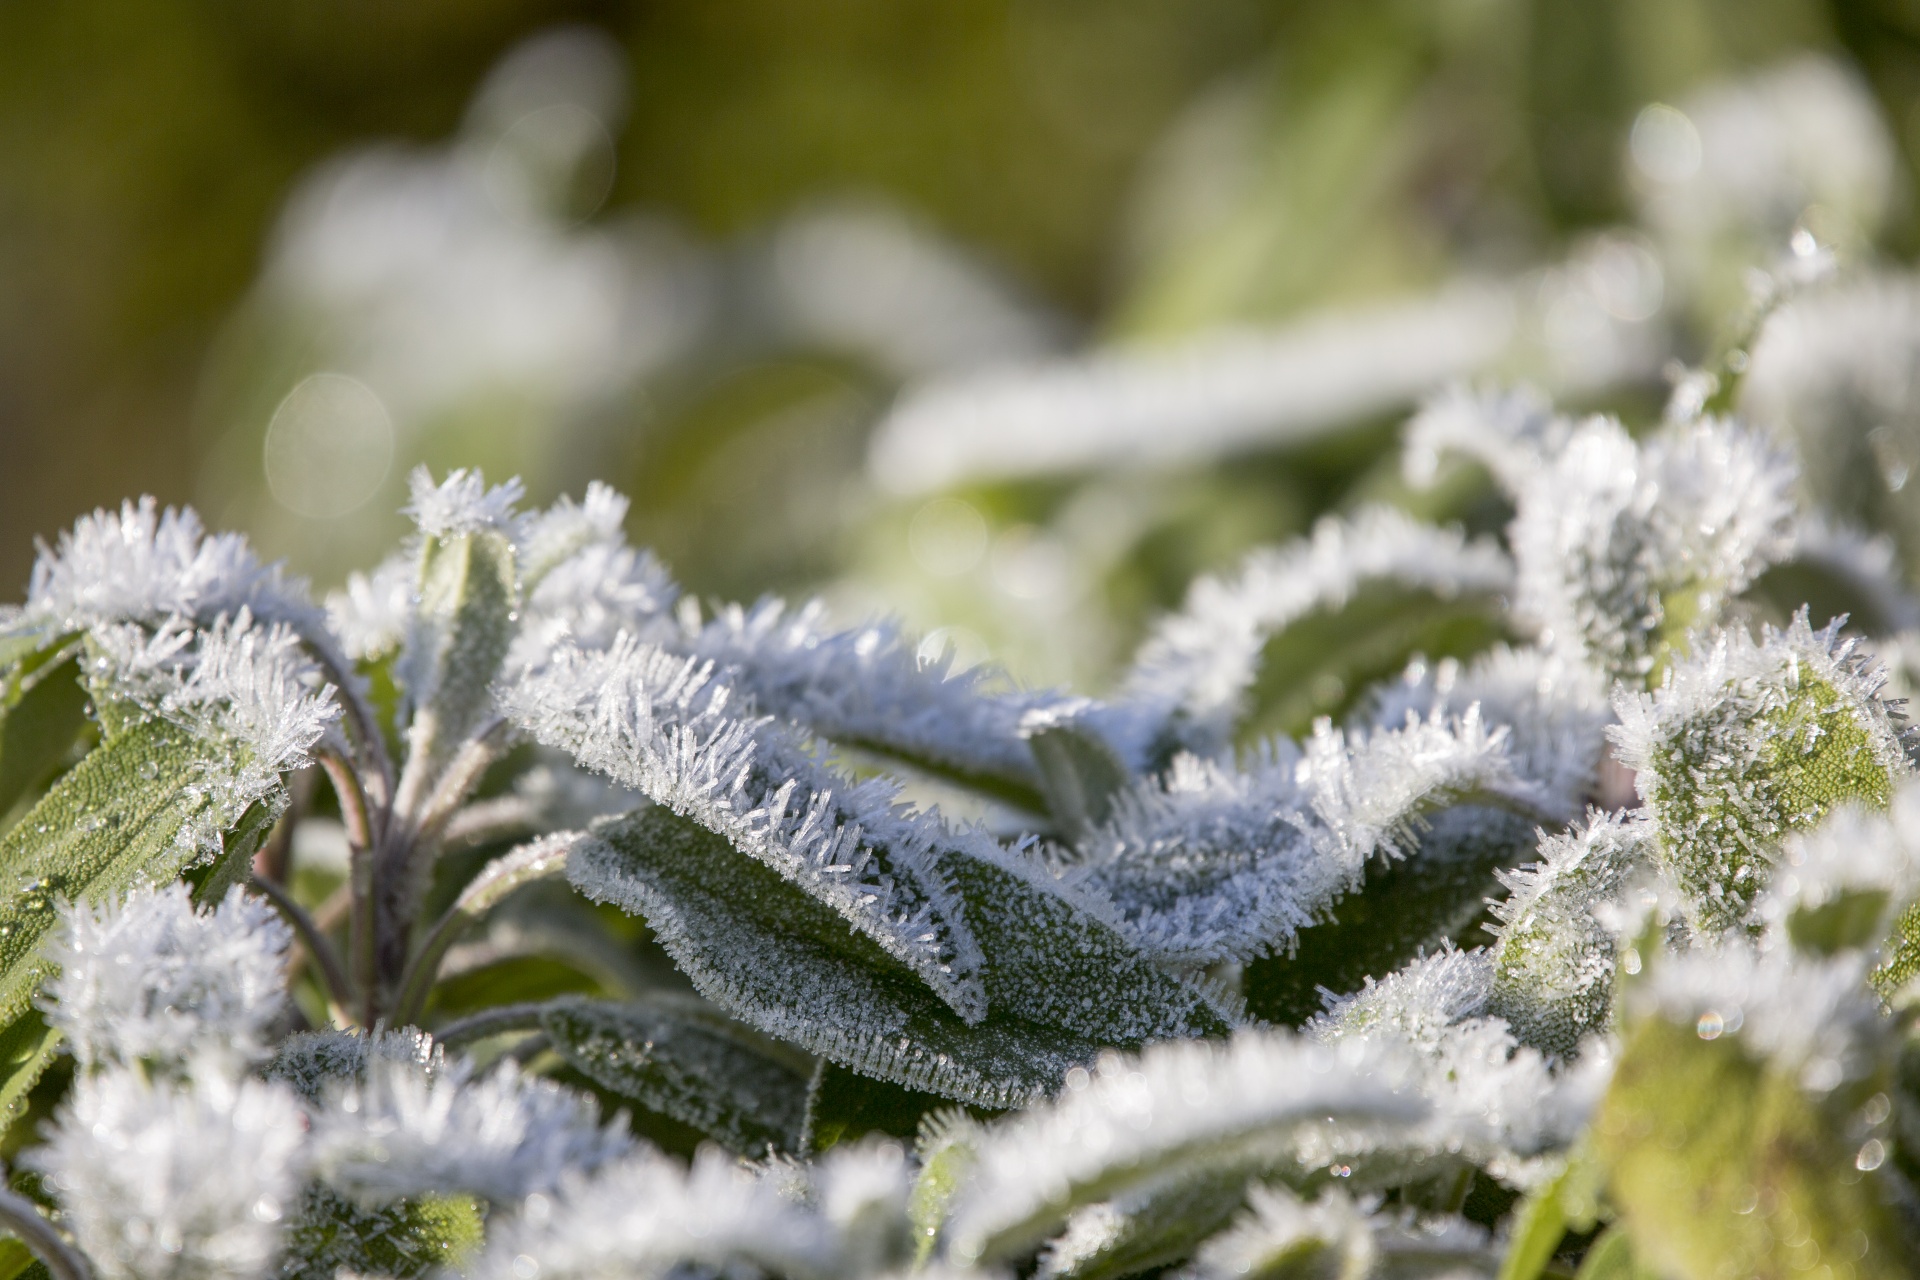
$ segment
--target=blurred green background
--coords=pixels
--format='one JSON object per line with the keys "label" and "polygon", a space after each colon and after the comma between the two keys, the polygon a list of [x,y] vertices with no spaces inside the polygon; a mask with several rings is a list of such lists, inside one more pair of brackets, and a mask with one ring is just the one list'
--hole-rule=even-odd
{"label": "blurred green background", "polygon": [[[413,463],[522,474],[539,501],[601,476],[635,498],[630,524],[699,593],[732,597],[820,589],[847,612],[893,607],[963,651],[992,649],[1025,678],[1099,680],[1147,610],[1171,603],[1191,576],[1365,497],[1388,497],[1482,526],[1500,518],[1470,480],[1416,500],[1383,455],[1405,407],[1444,375],[1532,376],[1573,401],[1657,415],[1671,359],[1699,360],[1740,312],[1744,276],[1806,230],[1851,262],[1893,271],[1920,245],[1920,8],[1899,0],[1181,0],[709,0],[699,4],[176,0],[0,0],[0,579],[13,599],[33,551],[85,509],[142,492],[197,506],[330,586],[390,546]],[[986,368],[1163,349],[1235,326],[1275,326],[1449,294],[1465,280],[1517,297],[1498,355],[1353,393],[1300,429],[1282,412],[1213,446],[1175,422],[1173,447],[892,483],[872,440],[907,397]]]}

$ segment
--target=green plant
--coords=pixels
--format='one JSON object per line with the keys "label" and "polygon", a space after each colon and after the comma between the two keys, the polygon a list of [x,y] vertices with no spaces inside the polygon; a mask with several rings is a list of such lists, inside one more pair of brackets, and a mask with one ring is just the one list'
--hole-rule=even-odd
{"label": "green plant", "polygon": [[[626,503],[605,487],[537,513],[470,473],[414,478],[412,543],[319,608],[282,572],[152,501],[85,518],[40,558],[27,604],[6,614],[0,772],[15,812],[0,842],[0,995],[17,1174],[0,1213],[41,1264],[64,1276],[420,1275],[440,1267],[476,1277],[964,1275],[1539,1275],[1905,1274],[1916,1250],[1912,979],[1920,869],[1910,740],[1875,671],[1840,625],[1762,624],[1761,575],[1817,553],[1877,601],[1902,596],[1885,563],[1799,508],[1790,458],[1733,421],[1686,415],[1638,440],[1612,419],[1567,420],[1526,395],[1450,395],[1408,428],[1413,458],[1461,450],[1489,464],[1516,513],[1503,544],[1370,508],[1195,586],[1108,701],[1016,689],[923,660],[888,626],[831,631],[818,608],[700,608],[621,533]],[[905,777],[976,794],[989,821],[958,823],[902,800]],[[343,878],[288,847],[333,814],[349,845]],[[1332,680],[1345,690],[1343,720],[1273,737]]]}

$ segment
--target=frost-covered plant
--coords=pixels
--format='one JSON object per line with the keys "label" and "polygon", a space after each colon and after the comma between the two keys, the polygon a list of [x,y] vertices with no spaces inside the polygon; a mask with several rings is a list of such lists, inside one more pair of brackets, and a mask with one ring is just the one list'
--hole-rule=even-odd
{"label": "frost-covered plant", "polygon": [[[1431,478],[1451,451],[1483,461],[1513,505],[1505,538],[1475,538],[1367,507],[1195,585],[1103,701],[929,662],[890,624],[835,630],[820,605],[699,606],[623,534],[626,501],[602,485],[539,512],[473,473],[414,477],[409,544],[321,605],[243,542],[148,501],[85,518],[40,557],[26,602],[1,616],[0,1090],[19,1170],[0,1197],[1,1266],[120,1277],[731,1277],[1257,1275],[1777,1274],[1784,1264],[1894,1276],[1920,1251],[1920,1104],[1911,1039],[1920,961],[1920,781],[1865,633],[1782,606],[1776,569],[1816,575],[1881,618],[1910,618],[1894,555],[1800,506],[1792,457],[1737,421],[1680,410],[1651,432],[1560,416],[1536,396],[1459,391],[1430,404],[1408,431],[1408,474]],[[975,796],[975,822],[912,801],[928,783]]]}

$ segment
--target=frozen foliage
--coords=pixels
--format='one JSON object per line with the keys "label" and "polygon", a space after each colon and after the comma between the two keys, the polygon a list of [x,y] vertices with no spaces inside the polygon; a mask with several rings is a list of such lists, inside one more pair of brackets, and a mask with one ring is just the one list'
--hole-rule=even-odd
{"label": "frozen foliage", "polygon": [[1578,829],[1541,840],[1541,861],[1500,876],[1509,896],[1496,909],[1500,936],[1493,952],[1488,1009],[1505,1018],[1523,1041],[1554,1055],[1572,1057],[1585,1037],[1603,1031],[1610,1010],[1618,941],[1610,911],[1638,873],[1652,866],[1654,836],[1650,826],[1643,818],[1593,813]]}
{"label": "frozen foliage", "polygon": [[462,1063],[449,1063],[429,1074],[412,1061],[370,1056],[360,1080],[343,1084],[314,1117],[313,1160],[332,1184],[370,1200],[466,1190],[502,1204],[557,1187],[569,1171],[589,1171],[628,1152],[633,1144],[620,1121],[603,1127],[593,1101],[547,1082],[526,1080],[508,1065],[480,1076]]}
{"label": "frozen foliage", "polygon": [[512,534],[518,525],[516,508],[525,491],[517,479],[490,488],[477,470],[455,469],[437,484],[425,466],[416,469],[409,478],[411,499],[406,511],[426,538],[437,539],[484,531]]}
{"label": "frozen foliage", "polygon": [[[892,623],[833,624],[819,604],[698,605],[625,532],[627,500],[604,486],[525,512],[520,484],[415,474],[408,545],[314,611],[298,585],[186,514],[140,505],[83,519],[41,562],[0,643],[0,996],[0,1116],[54,1118],[4,1135],[59,1208],[56,1221],[0,1193],[0,1222],[57,1265],[66,1231],[102,1276],[741,1280],[1180,1275],[1563,1275],[1631,1264],[1693,1279],[1809,1242],[1857,1267],[1916,1254],[1902,1219],[1920,1104],[1903,1061],[1920,975],[1920,805],[1903,721],[1867,651],[1920,618],[1893,541],[1807,509],[1794,465],[1766,435],[1697,410],[1739,397],[1701,373],[1652,434],[1560,415],[1534,393],[1449,392],[1413,421],[1403,462],[1414,481],[1437,481],[1449,453],[1484,463],[1515,509],[1503,544],[1366,507],[1195,585],[1106,701],[1019,689],[983,668],[957,673]],[[995,815],[991,832],[909,804],[910,770]],[[1802,588],[1854,601],[1854,621],[1768,629]],[[801,320],[852,333],[869,320],[838,311]],[[291,835],[334,831],[331,860]]]}
{"label": "frozen foliage", "polygon": [[281,1219],[291,1211],[297,1187],[303,1117],[292,1093],[279,1086],[248,1080],[237,1083],[204,1071],[185,1083],[151,1083],[134,1067],[117,1067],[81,1077],[32,1163],[48,1179],[76,1241],[103,1274],[118,1280],[238,1280],[262,1275],[277,1249]]}
{"label": "frozen foliage", "polygon": [[1620,675],[1646,675],[1695,620],[1715,618],[1725,601],[1791,548],[1792,464],[1757,435],[1730,424],[1707,421],[1676,427],[1639,445],[1613,420],[1594,419],[1580,425],[1521,492],[1511,536],[1520,571],[1518,605],[1560,643],[1582,645],[1599,665]]}
{"label": "frozen foliage", "polygon": [[220,849],[219,835],[257,801],[277,802],[284,774],[309,764],[311,751],[340,716],[334,687],[322,683],[298,636],[281,624],[263,628],[244,605],[236,615],[217,618],[207,629],[195,630],[174,617],[150,631],[135,624],[102,624],[92,631],[88,675],[100,701],[124,703],[134,716],[157,716],[186,730],[202,746],[190,790],[210,802],[207,811],[179,831],[178,843],[210,855]]}
{"label": "frozen foliage", "polygon": [[[1369,508],[1350,520],[1324,520],[1307,541],[1250,555],[1232,580],[1205,578],[1194,584],[1181,611],[1161,621],[1142,648],[1124,689],[1129,718],[1197,753],[1213,756],[1228,744],[1267,639],[1316,609],[1337,609],[1362,589],[1378,584],[1424,591],[1438,596],[1497,595],[1512,588],[1512,568],[1501,550],[1487,543],[1469,543],[1457,533],[1419,524],[1389,508]],[[1140,753],[1148,742],[1126,743]]]}
{"label": "frozen foliage", "polygon": [[305,583],[286,575],[279,565],[261,563],[240,534],[207,535],[197,514],[190,509],[159,509],[151,497],[124,504],[118,514],[103,509],[83,518],[51,548],[42,545],[33,572],[23,621],[61,630],[76,630],[123,620],[157,623],[173,616],[207,622],[245,609],[267,622],[287,622],[307,634],[321,633],[320,613],[308,600]]}
{"label": "frozen foliage", "polygon": [[1639,789],[1656,827],[1662,860],[1687,896],[1689,921],[1696,929],[1723,930],[1741,923],[1771,869],[1769,848],[1793,829],[1809,826],[1834,805],[1850,800],[1882,807],[1890,801],[1894,780],[1910,771],[1908,733],[1896,710],[1879,698],[1886,678],[1835,624],[1815,633],[1802,612],[1785,631],[1766,630],[1757,642],[1743,631],[1725,631],[1703,641],[1697,655],[1678,665],[1655,694],[1621,693],[1615,703],[1622,723],[1613,731],[1622,761],[1637,772]]}
{"label": "frozen foliage", "polygon": [[268,1047],[267,1035],[285,1005],[283,970],[292,934],[266,904],[235,887],[212,912],[195,912],[185,885],[175,884],[97,906],[68,906],[63,929],[48,952],[60,972],[46,987],[51,1022],[67,1037],[82,1065],[150,1062],[178,1069],[199,1053],[231,1053],[247,1059],[261,1057]]}
{"label": "frozen foliage", "polygon": [[976,668],[954,673],[943,663],[925,663],[895,627],[881,623],[838,633],[826,628],[824,608],[816,604],[792,611],[776,600],[747,609],[729,608],[676,646],[715,664],[729,682],[763,711],[798,721],[819,734],[845,744],[876,749],[943,772],[1032,783],[1033,763],[1021,730],[1030,716],[1059,706],[1065,700],[1049,694],[993,694],[982,688],[986,676]]}
{"label": "frozen foliage", "polygon": [[1084,842],[1080,875],[1111,900],[1132,933],[1156,955],[1191,964],[1250,958],[1284,947],[1298,930],[1324,917],[1338,897],[1357,888],[1371,859],[1404,856],[1426,810],[1474,797],[1531,806],[1539,794],[1513,773],[1505,750],[1506,730],[1489,730],[1474,706],[1458,719],[1409,716],[1400,727],[1348,733],[1323,725],[1300,750],[1283,741],[1246,773],[1184,754],[1163,774],[1118,797],[1113,820]]}
{"label": "frozen foliage", "polygon": [[1615,677],[1647,677],[1693,626],[1710,623],[1766,567],[1790,554],[1796,541],[1795,465],[1763,436],[1733,421],[1706,418],[1672,425],[1637,443],[1615,419],[1595,417],[1578,423],[1554,417],[1542,401],[1526,393],[1470,393],[1455,390],[1428,408],[1411,427],[1405,463],[1412,479],[1430,480],[1444,451],[1462,451],[1488,465],[1514,500],[1516,514],[1508,535],[1518,570],[1516,608],[1540,628],[1542,642],[1588,659]]}
{"label": "frozen foliage", "polygon": [[1353,1045],[1351,1051],[1324,1047],[1280,1033],[1246,1032],[1224,1045],[1191,1043],[1157,1046],[1136,1059],[1105,1057],[1092,1070],[1074,1073],[1060,1096],[989,1131],[978,1146],[974,1175],[956,1204],[950,1227],[953,1249],[964,1260],[990,1252],[1013,1252],[1044,1235],[1072,1207],[1166,1175],[1184,1165],[1228,1156],[1253,1168],[1290,1166],[1305,1131],[1341,1124],[1356,1131],[1419,1120],[1427,1108],[1408,1091],[1409,1064]]}
{"label": "frozen foliage", "polygon": [[398,555],[385,559],[372,573],[350,573],[344,589],[327,597],[328,624],[340,638],[344,652],[355,660],[382,658],[399,647],[404,638],[417,575],[413,557]]}
{"label": "frozen foliage", "polygon": [[977,1020],[985,1012],[978,948],[952,894],[933,864],[936,848],[973,845],[990,858],[998,851],[983,834],[951,831],[935,814],[913,814],[897,806],[897,785],[880,778],[857,784],[826,767],[791,733],[774,722],[733,718],[728,687],[710,680],[710,667],[623,639],[604,654],[562,652],[551,666],[524,679],[505,695],[513,714],[539,741],[569,750],[585,764],[702,824],[815,894],[922,976],[958,1013]]}
{"label": "frozen foliage", "polygon": [[1506,729],[1506,755],[1516,776],[1536,786],[1543,804],[1558,817],[1572,815],[1594,794],[1599,766],[1606,747],[1605,731],[1613,718],[1604,678],[1587,664],[1547,650],[1498,646],[1466,665],[1454,659],[1412,665],[1401,681],[1381,687],[1375,699],[1372,718],[1376,725],[1389,728],[1406,723],[1409,713],[1426,719],[1438,714],[1461,716],[1475,706],[1488,726]]}

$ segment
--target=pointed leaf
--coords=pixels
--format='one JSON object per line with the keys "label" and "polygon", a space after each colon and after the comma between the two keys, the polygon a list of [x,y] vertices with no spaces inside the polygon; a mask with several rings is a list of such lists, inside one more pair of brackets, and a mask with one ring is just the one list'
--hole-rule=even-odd
{"label": "pointed leaf", "polygon": [[733,1152],[754,1158],[801,1149],[811,1064],[805,1056],[768,1041],[701,1001],[662,994],[632,1003],[562,997],[541,1009],[540,1025],[558,1056],[604,1089],[695,1128]]}
{"label": "pointed leaf", "polygon": [[52,1063],[62,1040],[60,1033],[49,1026],[40,1010],[29,1007],[0,1030],[0,1134],[4,1134],[26,1111],[30,1092]]}
{"label": "pointed leaf", "polygon": [[462,744],[495,715],[492,687],[515,637],[516,582],[513,545],[503,533],[479,528],[424,540],[421,553],[417,605],[406,647],[395,670],[413,709],[407,775],[414,787],[406,800],[419,804]]}
{"label": "pointed leaf", "polygon": [[1048,810],[1060,830],[1075,838],[1105,823],[1111,815],[1115,798],[1133,781],[1133,776],[1106,741],[1090,730],[1070,723],[1046,727],[1029,735],[1029,745],[1040,772]]}
{"label": "pointed leaf", "polygon": [[483,1239],[483,1221],[476,1201],[466,1196],[434,1196],[375,1205],[361,1204],[315,1181],[306,1188],[289,1222],[277,1274],[280,1280],[334,1280],[342,1274],[392,1277],[404,1280],[442,1271],[476,1249]]}

